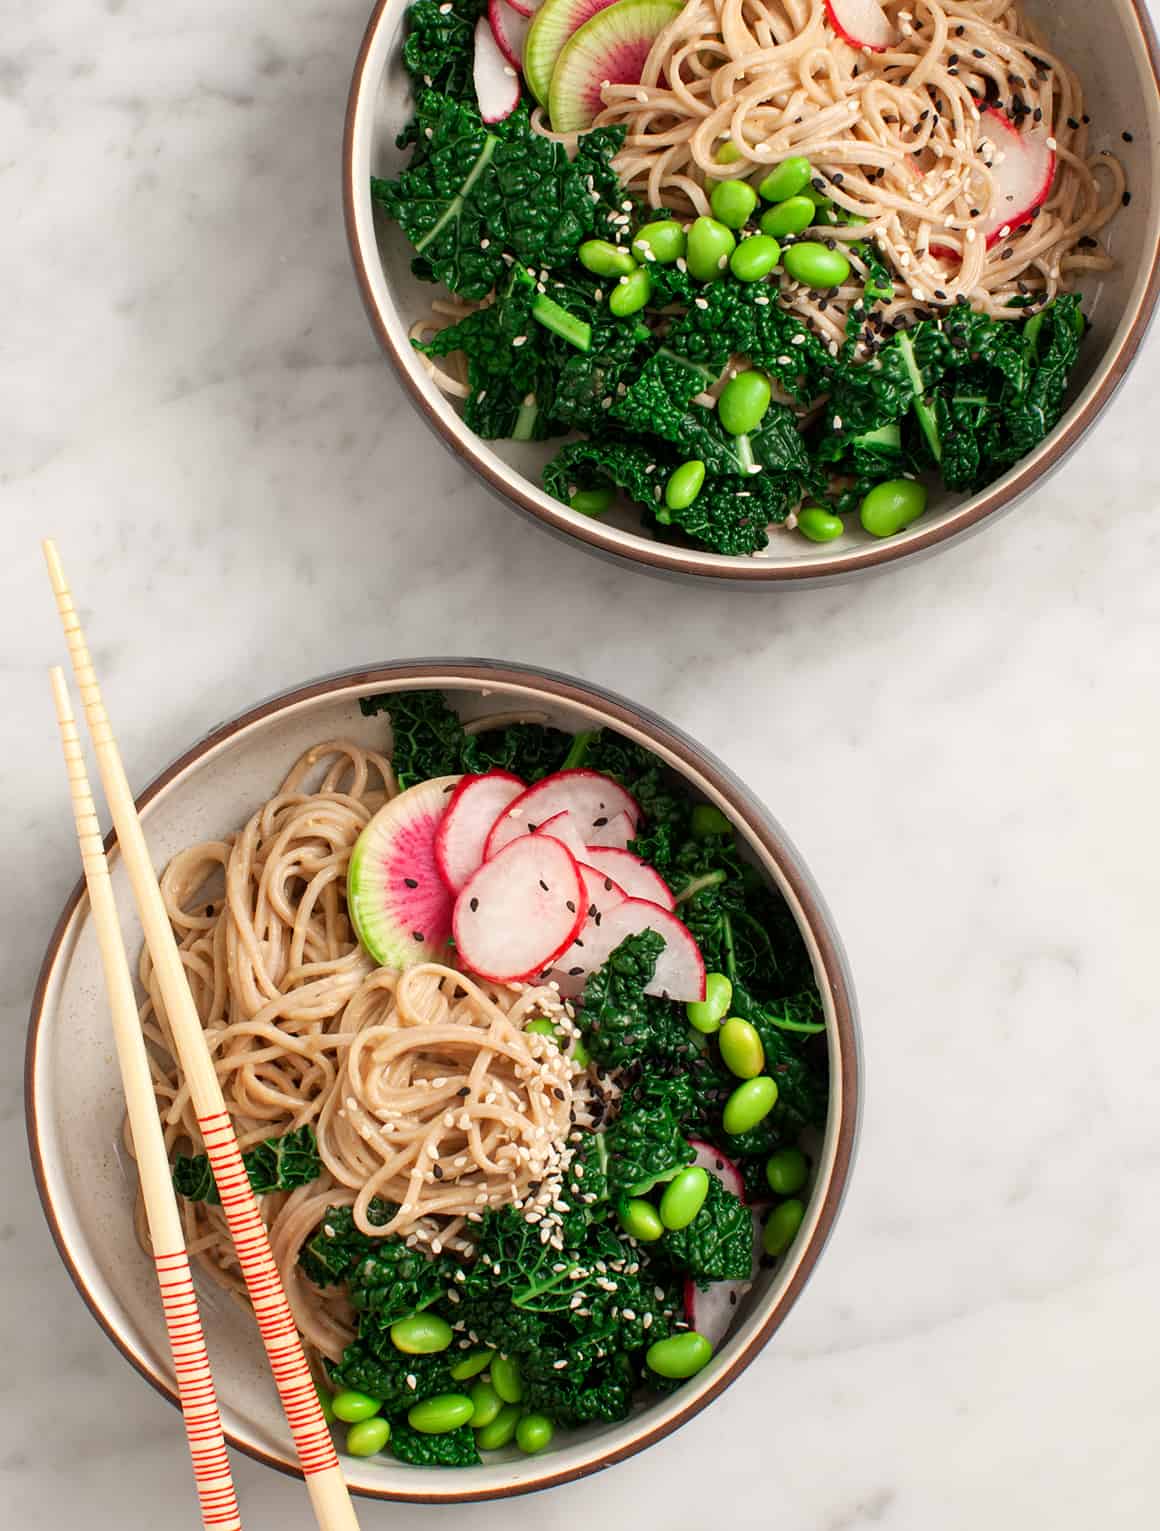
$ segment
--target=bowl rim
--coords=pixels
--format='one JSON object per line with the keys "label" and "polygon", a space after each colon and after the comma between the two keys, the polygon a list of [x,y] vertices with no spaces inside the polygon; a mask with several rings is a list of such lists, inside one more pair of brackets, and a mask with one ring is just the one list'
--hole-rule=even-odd
{"label": "bowl rim", "polygon": [[[832,998],[835,1044],[831,1048],[831,1079],[836,1056],[839,1089],[832,1164],[814,1212],[809,1237],[796,1256],[791,1276],[773,1297],[763,1320],[713,1383],[668,1416],[646,1427],[648,1412],[638,1416],[641,1425],[625,1440],[597,1451],[586,1461],[553,1471],[550,1458],[528,1458],[528,1477],[521,1482],[445,1493],[350,1485],[364,1497],[399,1502],[446,1504],[491,1501],[573,1482],[629,1458],[672,1433],[712,1402],[755,1360],[794,1305],[828,1242],[845,1193],[858,1134],[861,1098],[861,1054],[856,1003],[847,961],[830,913],[796,849],[764,805],[716,756],[659,716],[610,691],[561,673],[506,661],[455,658],[394,661],[331,674],[274,695],[212,728],[156,775],[135,799],[140,810],[207,756],[255,725],[307,704],[346,693],[365,696],[380,690],[455,680],[464,691],[513,686],[565,705],[584,707],[604,715],[610,724],[641,735],[717,791],[784,879],[801,911],[800,920],[815,944],[820,979]],[[25,1052],[24,1097],[28,1145],[37,1192],[57,1250],[84,1304],[121,1354],[165,1399],[179,1407],[176,1391],[166,1375],[135,1349],[104,1310],[68,1240],[56,1208],[41,1139],[37,1105],[41,1028],[67,936],[86,896],[83,877],[71,891],[52,932],[33,993]],[[265,1465],[301,1478],[292,1452],[282,1455],[242,1438],[226,1426],[228,1444]],[[115,831],[105,837],[106,852],[116,849]]]}
{"label": "bowl rim", "polygon": [[[1157,222],[1149,274],[1121,338],[1100,362],[1089,396],[1033,452],[992,485],[968,499],[937,523],[924,527],[922,519],[896,537],[859,545],[821,560],[731,557],[657,542],[574,513],[500,459],[457,418],[453,421],[437,412],[423,390],[411,353],[396,341],[380,307],[369,270],[372,260],[381,267],[368,188],[355,184],[355,165],[362,122],[369,122],[379,79],[370,77],[369,67],[381,27],[412,0],[376,0],[355,61],[347,102],[342,149],[342,188],[345,230],[357,284],[371,327],[419,415],[456,457],[463,459],[495,494],[556,535],[572,539],[594,551],[649,571],[753,586],[808,583],[843,578],[891,565],[908,556],[930,552],[978,529],[990,518],[1007,510],[1058,467],[1105,408],[1135,360],[1160,296],[1160,218]],[[1125,0],[1139,29],[1155,95],[1160,102],[1160,44],[1145,0]]]}

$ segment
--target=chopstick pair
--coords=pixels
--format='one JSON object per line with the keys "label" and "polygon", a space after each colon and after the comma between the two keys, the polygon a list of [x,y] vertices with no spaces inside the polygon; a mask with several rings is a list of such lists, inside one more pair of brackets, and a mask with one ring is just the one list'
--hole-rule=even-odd
{"label": "chopstick pair", "polygon": [[[175,1047],[190,1093],[210,1164],[319,1527],[324,1531],[358,1531],[358,1523],[246,1170],[189,986],[79,621],[54,543],[45,541],[44,552],[103,786],[166,1010]],[[52,681],[83,866],[106,979],[117,1051],[203,1522],[214,1531],[240,1531],[241,1522],[148,1063],[101,835],[63,672],[54,668]]]}

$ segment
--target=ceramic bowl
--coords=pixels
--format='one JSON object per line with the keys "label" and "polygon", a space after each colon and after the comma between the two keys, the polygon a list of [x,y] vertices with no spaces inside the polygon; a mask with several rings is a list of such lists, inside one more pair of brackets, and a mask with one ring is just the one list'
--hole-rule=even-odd
{"label": "ceramic bowl", "polygon": [[767,550],[754,558],[729,557],[659,542],[639,530],[639,516],[629,508],[598,520],[574,512],[540,489],[540,473],[554,445],[482,441],[465,427],[454,404],[433,384],[408,339],[409,327],[427,313],[433,289],[410,275],[410,247],[399,230],[371,206],[369,176],[394,176],[405,160],[394,139],[410,115],[409,81],[400,61],[407,0],[379,0],[370,20],[354,71],[346,119],[343,170],[346,227],[358,284],[374,331],[419,413],[454,453],[511,506],[561,536],[645,570],[741,584],[774,585],[853,576],[945,545],[999,516],[1058,466],[1108,402],[1141,345],[1160,285],[1160,52],[1144,0],[1025,0],[1025,9],[1080,67],[1094,126],[1093,149],[1109,148],[1124,161],[1133,198],[1109,230],[1115,270],[1082,284],[1091,329],[1075,374],[1070,408],[1051,436],[1003,477],[975,496],[933,494],[928,511],[910,529],[887,540],[872,539],[854,524],[838,542],[819,546],[791,533],[774,535]]}
{"label": "ceramic bowl", "polygon": [[[726,1343],[698,1378],[620,1424],[567,1433],[542,1458],[518,1455],[455,1471],[413,1468],[388,1457],[343,1460],[353,1490],[386,1499],[451,1502],[499,1497],[566,1482],[624,1459],[668,1434],[711,1402],[762,1350],[792,1306],[821,1254],[839,1209],[854,1147],[860,1091],[854,998],[837,934],[812,880],[775,820],[712,755],[655,716],[580,681],[503,664],[447,660],[398,663],[318,681],[274,699],[215,729],[152,782],[137,799],[151,850],[159,868],[182,846],[235,829],[267,797],[286,767],[311,743],[338,734],[384,747],[385,720],[361,716],[357,699],[378,692],[426,687],[445,690],[463,715],[534,714],[567,730],[607,725],[645,745],[679,771],[695,794],[720,807],[733,821],[753,861],[785,895],[807,943],[825,1007],[831,1087],[827,1126],[818,1148],[805,1221],[795,1243],[775,1269],[760,1272]],[[174,1382],[152,1269],[133,1232],[134,1172],[121,1147],[122,1095],[111,1042],[96,940],[82,887],[76,887],[51,938],[33,1002],[27,1053],[26,1098],[31,1154],[45,1212],[62,1257],[91,1312],[123,1354],[161,1393],[175,1402]],[[212,1284],[203,1282],[203,1314],[230,1443],[272,1466],[294,1473],[294,1451],[250,1316]],[[122,865],[114,855],[112,870],[126,943],[134,954],[142,941]]]}

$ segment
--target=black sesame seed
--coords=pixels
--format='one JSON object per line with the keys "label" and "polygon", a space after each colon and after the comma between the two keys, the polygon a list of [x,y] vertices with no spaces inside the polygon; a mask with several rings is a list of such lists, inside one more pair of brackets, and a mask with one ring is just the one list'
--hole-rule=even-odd
{"label": "black sesame seed", "polygon": [[587,912],[587,916],[590,918],[594,918],[598,912],[595,903],[591,903],[588,907]]}
{"label": "black sesame seed", "polygon": [[442,1180],[444,1177],[444,1172],[439,1164],[435,1164],[432,1168],[433,1177],[437,1180]]}
{"label": "black sesame seed", "polygon": [[1126,143],[1132,143],[1134,140],[1133,134],[1127,131],[1124,131],[1121,136],[1123,141]]}
{"label": "black sesame seed", "polygon": [[569,976],[575,977],[583,974],[584,970],[582,966],[578,966],[568,970],[569,972]]}
{"label": "black sesame seed", "polygon": [[416,889],[418,886],[418,880],[409,877],[404,879],[405,886],[411,889]]}
{"label": "black sesame seed", "polygon": [[206,917],[213,917],[215,910],[214,905],[211,904],[207,906],[205,911]]}
{"label": "black sesame seed", "polygon": [[461,1098],[467,1098],[470,1094],[470,1087],[464,1086],[457,1091],[457,1095]]}
{"label": "black sesame seed", "polygon": [[472,897],[469,904],[471,912],[477,912],[479,907],[479,901],[478,897]]}
{"label": "black sesame seed", "polygon": [[565,1097],[563,1090],[558,1087],[553,1087],[553,1094],[558,1100],[563,1101]]}
{"label": "black sesame seed", "polygon": [[566,907],[570,912],[575,913],[576,911],[576,905],[574,901],[570,900],[566,900]]}
{"label": "black sesame seed", "polygon": [[1014,254],[1014,250],[1009,247],[1003,251],[1001,258],[1003,260],[1008,260],[1012,258]]}
{"label": "black sesame seed", "polygon": [[606,877],[604,885],[606,891],[612,892],[613,887],[613,883],[611,879]]}
{"label": "black sesame seed", "polygon": [[956,53],[952,53],[948,59],[948,64],[952,66],[958,65],[960,56]]}
{"label": "black sesame seed", "polygon": [[1069,116],[1065,121],[1069,129],[1076,130],[1080,127],[1080,123],[1073,117]]}
{"label": "black sesame seed", "polygon": [[607,825],[608,821],[607,815],[597,818],[593,822],[593,827],[603,827]]}
{"label": "black sesame seed", "polygon": [[1122,197],[1122,205],[1126,207],[1129,205],[1132,199],[1132,193],[1125,191]]}
{"label": "black sesame seed", "polygon": [[550,891],[549,886],[542,878],[539,881],[539,885],[543,891],[548,892]]}
{"label": "black sesame seed", "polygon": [[984,49],[974,48],[972,51],[974,57],[978,58],[982,58],[986,57]]}
{"label": "black sesame seed", "polygon": [[416,943],[422,944],[425,938],[422,932],[418,931],[413,931],[412,936]]}

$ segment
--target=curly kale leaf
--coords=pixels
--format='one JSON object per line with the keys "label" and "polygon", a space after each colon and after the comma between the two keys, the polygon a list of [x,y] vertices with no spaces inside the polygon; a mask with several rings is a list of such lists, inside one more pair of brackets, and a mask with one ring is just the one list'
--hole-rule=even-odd
{"label": "curly kale leaf", "polygon": [[[322,1168],[313,1129],[307,1125],[278,1137],[268,1139],[243,1154],[243,1161],[251,1187],[257,1195],[294,1189],[318,1178]],[[175,1157],[172,1172],[174,1188],[188,1200],[219,1204],[220,1198],[207,1157],[203,1154],[190,1156],[180,1154]]]}
{"label": "curly kale leaf", "polygon": [[376,1334],[386,1337],[386,1332],[397,1320],[431,1305],[442,1296],[457,1266],[443,1258],[432,1259],[419,1248],[409,1248],[401,1238],[394,1236],[378,1241],[348,1273],[349,1292],[353,1306],[360,1312],[359,1339],[373,1342]]}
{"label": "curly kale leaf", "polygon": [[624,940],[587,982],[577,1019],[592,1057],[607,1067],[623,1066],[644,1059],[688,1059],[696,1050],[682,1008],[662,998],[644,995],[644,988],[651,980],[665,940],[657,933],[647,930]]}
{"label": "curly kale leaf", "polygon": [[632,1380],[618,1359],[610,1365],[604,1364],[590,1372],[583,1385],[577,1385],[565,1370],[553,1371],[552,1376],[525,1378],[524,1406],[529,1410],[548,1413],[560,1427],[573,1427],[597,1421],[616,1422],[628,1417],[632,1402]]}
{"label": "curly kale leaf", "polygon": [[465,737],[461,721],[439,691],[413,691],[381,694],[360,700],[360,711],[367,717],[386,710],[390,718],[392,734],[392,761],[400,787],[405,788],[434,777],[459,773]]}
{"label": "curly kale leaf", "polygon": [[613,1196],[643,1195],[658,1182],[669,1178],[694,1158],[694,1152],[682,1134],[679,1123],[666,1101],[624,1110],[604,1134],[609,1155],[608,1178]]}
{"label": "curly kale leaf", "polygon": [[716,1176],[709,1176],[709,1192],[700,1211],[691,1223],[681,1230],[666,1230],[657,1248],[680,1270],[702,1282],[726,1280],[745,1280],[751,1275],[753,1255],[753,1229],[751,1212],[741,1200],[726,1189]]}
{"label": "curly kale leaf", "polygon": [[[810,1059],[814,1049],[810,1033],[800,1028],[822,1025],[821,1005],[815,986],[779,1001],[757,1003],[740,980],[735,980],[731,1011],[752,1023],[761,1037],[765,1058],[765,1071],[778,1084],[778,1102],[763,1124],[781,1140],[794,1137],[805,1126],[824,1127],[829,1094],[824,1055]],[[738,1140],[738,1152],[755,1151],[747,1148],[745,1136]],[[787,1020],[795,1030],[786,1030]]]}
{"label": "curly kale leaf", "polygon": [[717,376],[733,354],[739,354],[776,380],[792,399],[805,404],[823,391],[836,364],[824,345],[809,328],[782,308],[762,284],[746,284],[725,279],[699,291],[685,313],[671,327],[664,343],[670,351],[712,370]]}
{"label": "curly kale leaf", "polygon": [[742,480],[735,477],[707,478],[700,493],[687,508],[666,513],[669,523],[678,527],[693,541],[725,556],[746,556],[760,551],[768,543],[767,526],[782,522],[801,497],[801,485],[799,479],[763,473]]}
{"label": "curly kale leaf", "polygon": [[403,63],[413,80],[453,98],[475,103],[472,75],[474,58],[473,32],[477,19],[487,9],[484,0],[455,0],[449,5],[440,0],[414,0],[407,12],[407,35],[403,47]]}
{"label": "curly kale leaf", "polygon": [[656,435],[680,448],[685,456],[700,458],[710,473],[748,473],[748,464],[742,461],[736,438],[727,437],[711,411],[690,401],[716,382],[719,369],[683,357],[664,345],[651,356],[623,395],[612,406],[610,416],[629,432],[640,435]]}
{"label": "curly kale leaf", "polygon": [[360,1339],[346,1347],[340,1362],[330,1370],[331,1379],[336,1386],[366,1393],[381,1400],[383,1412],[388,1415],[404,1413],[415,1403],[443,1392],[456,1391],[457,1387],[450,1374],[454,1354],[408,1355],[388,1345],[375,1352]]}
{"label": "curly kale leaf", "polygon": [[621,488],[636,502],[654,513],[662,497],[665,479],[679,461],[666,449],[657,450],[652,445],[636,441],[607,439],[599,441],[582,441],[566,445],[544,469],[543,484],[547,491],[566,505],[575,489],[596,487],[611,483]]}
{"label": "curly kale leaf", "polygon": [[476,1445],[474,1433],[468,1424],[442,1434],[427,1434],[415,1430],[403,1420],[393,1422],[390,1443],[392,1451],[399,1460],[413,1465],[453,1467],[478,1465],[481,1459]]}
{"label": "curly kale leaf", "polygon": [[483,774],[491,770],[506,770],[530,784],[562,768],[573,742],[571,736],[557,729],[538,724],[516,723],[499,728],[465,736],[461,762],[462,770],[476,774]]}
{"label": "curly kale leaf", "polygon": [[[322,1221],[312,1236],[303,1246],[298,1260],[308,1278],[318,1285],[331,1285],[344,1280],[357,1263],[383,1241],[368,1236],[355,1226],[352,1207],[346,1206],[328,1208]],[[397,1209],[377,1198],[368,1205],[368,1221],[381,1226],[388,1222]]]}

